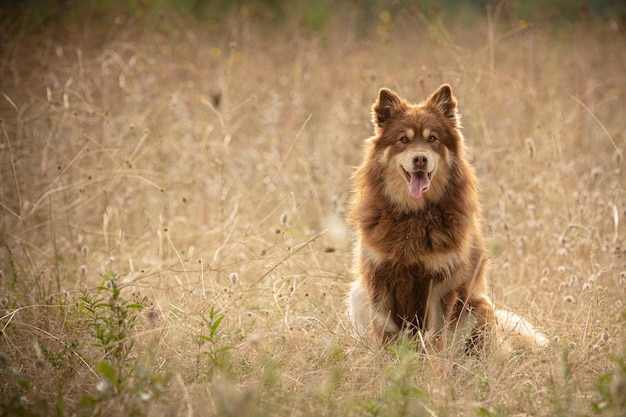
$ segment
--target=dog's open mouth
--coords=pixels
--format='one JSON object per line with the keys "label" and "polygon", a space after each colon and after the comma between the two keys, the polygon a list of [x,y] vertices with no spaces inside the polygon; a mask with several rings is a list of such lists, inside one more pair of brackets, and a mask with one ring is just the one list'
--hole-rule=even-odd
{"label": "dog's open mouth", "polygon": [[410,193],[412,197],[418,199],[422,198],[424,192],[426,192],[430,187],[430,183],[431,173],[422,170],[411,172],[410,173],[405,170],[404,172],[406,177],[409,182],[409,187]]}

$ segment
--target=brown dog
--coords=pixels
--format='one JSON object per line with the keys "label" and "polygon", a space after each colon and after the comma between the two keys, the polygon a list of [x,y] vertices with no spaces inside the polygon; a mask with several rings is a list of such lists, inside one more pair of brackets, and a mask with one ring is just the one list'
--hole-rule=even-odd
{"label": "brown dog", "polygon": [[408,103],[388,89],[381,89],[372,110],[375,135],[367,140],[363,162],[354,173],[349,218],[356,232],[354,268],[355,278],[348,299],[351,318],[359,325],[372,326],[373,331],[385,342],[406,331],[426,335],[426,339],[441,349],[446,329],[453,331],[472,322],[467,340],[473,345],[482,344],[483,336],[494,328],[495,316],[485,276],[488,260],[482,237],[480,207],[477,194],[477,178],[466,157],[456,101],[449,85],[443,85],[425,101],[416,105]]}

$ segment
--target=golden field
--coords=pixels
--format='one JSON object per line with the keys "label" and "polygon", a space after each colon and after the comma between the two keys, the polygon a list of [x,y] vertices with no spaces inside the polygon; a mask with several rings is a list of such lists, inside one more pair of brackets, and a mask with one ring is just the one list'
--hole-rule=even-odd
{"label": "golden field", "polygon": [[[41,11],[18,18],[2,10],[0,58],[0,415],[299,416],[623,416],[626,411],[626,87],[626,28],[617,17],[597,17],[587,11],[569,20],[547,12],[520,17],[512,1],[460,13],[377,4],[313,2],[276,10],[261,3],[238,5],[215,15],[157,7],[68,13],[51,25]],[[417,103],[444,83],[449,83],[458,98],[467,148],[480,179],[485,237],[493,257],[489,277],[495,305],[519,312],[552,340],[548,348],[482,358],[421,354],[410,341],[384,348],[353,330],[345,312],[344,298],[350,281],[352,235],[344,217],[352,170],[360,161],[363,141],[372,134],[370,109],[380,87],[388,87]]]}

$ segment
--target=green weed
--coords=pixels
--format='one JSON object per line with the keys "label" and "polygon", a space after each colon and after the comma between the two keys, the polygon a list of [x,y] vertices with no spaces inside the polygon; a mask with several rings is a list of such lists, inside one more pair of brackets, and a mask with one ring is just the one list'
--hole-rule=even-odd
{"label": "green weed", "polygon": [[199,347],[199,351],[197,359],[197,377],[202,363],[202,358],[208,359],[208,368],[205,375],[210,378],[218,371],[230,373],[233,366],[227,353],[234,348],[228,344],[227,333],[220,329],[220,325],[224,319],[224,315],[219,314],[215,308],[211,308],[208,317],[201,315],[202,323],[200,334],[197,335],[197,342]]}
{"label": "green weed", "polygon": [[100,377],[95,394],[83,395],[80,404],[82,413],[98,413],[100,403],[116,403],[120,409],[136,415],[142,415],[142,405],[154,399],[158,399],[166,392],[169,376],[156,372],[152,363],[143,356],[138,357],[135,351],[135,328],[140,312],[147,306],[147,299],[134,294],[134,300],[129,300],[121,295],[125,286],[119,283],[119,277],[116,273],[109,271],[105,275],[101,284],[94,293],[84,289],[80,297],[81,304],[84,309],[87,323],[96,348],[101,349],[102,357],[95,363],[95,370]]}

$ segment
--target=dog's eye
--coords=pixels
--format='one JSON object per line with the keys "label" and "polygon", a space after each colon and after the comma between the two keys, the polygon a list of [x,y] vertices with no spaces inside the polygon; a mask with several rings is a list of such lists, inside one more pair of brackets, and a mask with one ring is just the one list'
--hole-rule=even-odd
{"label": "dog's eye", "polygon": [[427,142],[433,142],[437,140],[436,136],[432,135],[430,135],[427,140],[429,141]]}
{"label": "dog's eye", "polygon": [[406,136],[404,136],[400,138],[400,142],[404,144],[408,144],[410,141],[410,139]]}

